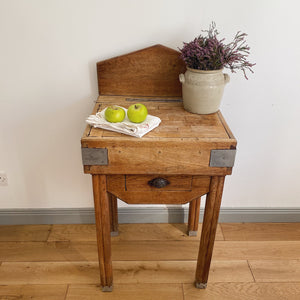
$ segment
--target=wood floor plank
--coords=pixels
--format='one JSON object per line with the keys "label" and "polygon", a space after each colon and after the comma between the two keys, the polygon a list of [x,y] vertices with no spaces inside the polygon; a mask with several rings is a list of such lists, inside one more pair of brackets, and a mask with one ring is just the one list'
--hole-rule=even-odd
{"label": "wood floor plank", "polygon": [[[117,271],[115,275],[115,282],[126,283],[141,283],[139,282],[148,283],[193,283],[195,278],[196,261],[143,261],[133,262],[123,261],[121,262],[115,262],[114,267]],[[252,282],[253,278],[247,263],[246,261],[213,261],[211,265],[209,282]]]}
{"label": "wood floor plank", "polygon": [[[99,273],[98,262],[22,262],[3,262],[0,274],[0,284],[4,285],[17,284],[56,284],[59,282],[61,284],[99,284]],[[193,283],[195,274],[196,261],[113,261],[114,283],[130,284],[135,283]],[[252,282],[253,278],[247,263],[247,261],[213,261],[211,268],[209,282]]]}
{"label": "wood floor plank", "polygon": [[[300,259],[300,241],[286,241],[281,242],[277,241],[271,242],[264,242],[260,241],[256,242],[240,242],[232,241],[228,242],[220,241],[216,241],[214,247],[212,260],[231,260],[282,259]],[[127,242],[113,243],[113,259],[118,260],[183,260],[196,259],[198,254],[199,243],[195,241],[184,242],[180,241],[166,241],[154,242],[141,241],[137,242]]]}
{"label": "wood floor plank", "polygon": [[[49,242],[45,243],[37,242],[33,243],[29,242],[8,242],[4,243],[0,243],[0,259],[3,261],[27,261],[31,262],[46,261],[98,261],[97,245],[96,242]],[[137,241],[133,242],[120,242],[112,243],[112,260],[185,260],[196,259],[197,257],[199,242],[167,241]]]}
{"label": "wood floor plank", "polygon": [[95,224],[54,224],[52,228],[51,232],[49,236],[48,241],[96,241],[96,228]]}
{"label": "wood floor plank", "polygon": [[142,284],[115,284],[112,293],[102,293],[98,285],[70,285],[67,296],[66,300],[99,300],[103,299],[112,300],[133,300],[137,299],[150,300],[183,300],[182,284]]}
{"label": "wood floor plank", "polygon": [[112,244],[112,259],[115,260],[155,260],[196,260],[198,254],[199,242],[169,241],[140,241],[136,242],[121,242]]}
{"label": "wood floor plank", "polygon": [[207,289],[197,289],[191,284],[184,284],[184,300],[194,300],[198,299],[205,300],[215,300],[219,299],[226,300],[299,300],[300,292],[300,285],[296,283],[229,283],[209,283]]}
{"label": "wood floor plank", "polygon": [[16,300],[18,299],[23,300],[27,299],[54,300],[64,300],[66,293],[67,289],[67,285],[62,285],[57,284],[53,285],[0,285],[0,299],[7,300]]}
{"label": "wood floor plank", "polygon": [[249,264],[256,282],[299,282],[300,287],[300,260],[257,260],[251,261],[250,259]]}
{"label": "wood floor plank", "polygon": [[0,268],[0,284],[5,285],[18,284],[22,285],[27,284],[57,284],[58,282],[61,284],[67,284],[71,283],[76,284],[98,284],[100,280],[98,262],[89,262],[91,263],[83,262],[3,262]]}
{"label": "wood floor plank", "polygon": [[213,259],[219,259],[217,260],[228,259],[250,259],[254,260],[259,259],[264,259],[268,260],[273,259],[300,259],[300,241],[216,241],[213,254]]}
{"label": "wood floor plank", "polygon": [[[0,261],[93,261],[97,261],[97,247],[96,242],[0,242]],[[170,241],[126,241],[112,242],[112,256],[113,260],[193,260],[197,258],[199,245],[199,241]],[[270,260],[283,259],[300,259],[300,241],[249,241],[216,241],[214,246],[213,257],[214,260],[253,260],[266,259]]]}
{"label": "wood floor plank", "polygon": [[49,235],[51,229],[51,225],[1,225],[0,228],[0,242],[7,241],[46,241]]}
{"label": "wood floor plank", "polygon": [[224,236],[225,240],[230,241],[286,241],[300,241],[300,223],[222,223],[220,225],[222,229]]}
{"label": "wood floor plank", "polygon": [[[119,224],[119,230],[120,234],[112,239],[114,241],[119,241],[142,240],[186,240],[191,241],[196,240],[200,240],[202,225],[200,223],[197,236],[191,237],[187,235],[187,224],[170,224],[162,223],[160,224]],[[216,235],[216,240],[224,240],[222,232],[220,227],[218,225]]]}
{"label": "wood floor plank", "polygon": [[53,230],[49,236],[50,225],[43,226],[30,225],[9,227],[0,232],[0,299],[44,299],[57,300],[64,299],[69,285],[67,300],[86,299],[169,299],[180,300],[207,299],[211,300],[228,299],[239,300],[270,299],[300,299],[300,254],[299,223],[258,223],[236,224],[223,224],[218,228],[219,234],[215,244],[207,289],[203,290],[196,289],[193,285],[200,237],[192,238],[185,235],[186,224],[130,224],[120,224],[120,235],[112,240],[113,269],[114,277],[114,291],[110,293],[101,293],[99,286],[99,272],[95,229],[94,225],[54,225]]}
{"label": "wood floor plank", "polygon": [[[149,240],[200,240],[200,236],[202,224],[199,224],[198,235],[195,237],[189,237],[187,234],[187,224],[175,224],[160,223],[156,224],[119,224],[119,235],[111,239],[114,241]],[[94,224],[70,224],[66,225],[53,225],[51,233],[47,241],[96,241],[96,230]],[[217,226],[216,240],[224,240],[220,226]]]}
{"label": "wood floor plank", "polygon": [[96,242],[79,242],[77,243],[65,242],[8,242],[4,243],[0,242],[0,259],[3,261],[19,261],[23,262],[26,261],[30,262],[47,261],[97,261],[97,247]]}

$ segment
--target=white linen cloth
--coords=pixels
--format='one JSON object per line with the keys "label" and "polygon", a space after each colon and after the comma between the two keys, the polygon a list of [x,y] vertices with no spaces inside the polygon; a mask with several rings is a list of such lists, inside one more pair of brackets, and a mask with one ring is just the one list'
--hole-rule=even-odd
{"label": "white linen cloth", "polygon": [[117,123],[113,123],[109,122],[105,119],[105,112],[106,108],[95,115],[91,115],[85,120],[88,124],[96,128],[100,128],[121,133],[140,138],[155,128],[159,126],[161,119],[157,117],[148,114],[145,121],[141,123],[134,123],[130,122],[127,116],[127,111],[124,107],[118,106],[125,110],[126,114],[125,119],[121,122]]}

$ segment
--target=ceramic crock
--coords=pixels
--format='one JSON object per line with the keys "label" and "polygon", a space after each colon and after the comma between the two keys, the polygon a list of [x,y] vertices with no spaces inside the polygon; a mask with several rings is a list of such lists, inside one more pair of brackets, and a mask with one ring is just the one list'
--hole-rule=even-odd
{"label": "ceramic crock", "polygon": [[230,78],[228,74],[223,74],[223,69],[207,71],[203,70],[199,70],[187,68],[186,74],[180,74],[179,79],[182,84],[182,90],[183,102],[185,110],[193,113],[202,114],[210,114],[215,112],[219,110],[220,105],[223,94],[225,84],[229,82]]}

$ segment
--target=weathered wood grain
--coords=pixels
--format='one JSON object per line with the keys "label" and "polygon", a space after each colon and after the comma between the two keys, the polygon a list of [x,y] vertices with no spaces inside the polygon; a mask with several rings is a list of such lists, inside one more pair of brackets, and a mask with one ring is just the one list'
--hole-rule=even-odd
{"label": "weathered wood grain", "polygon": [[109,201],[109,205],[110,221],[110,225],[111,235],[114,236],[118,235],[118,201],[117,197],[109,193],[108,195]]}
{"label": "weathered wood grain", "polygon": [[[93,132],[94,128],[88,125],[87,125],[84,131],[83,136],[88,136],[92,137],[93,136]],[[92,115],[93,113],[93,115],[102,110],[103,105],[101,104],[103,103],[96,103],[91,113]],[[102,132],[98,131],[97,134],[98,137],[101,137],[102,136]]]}
{"label": "weathered wood grain", "polygon": [[181,96],[181,85],[178,78],[180,73],[185,72],[185,64],[180,58],[180,52],[161,45],[157,45],[120,56],[116,57],[97,63],[98,84],[99,94],[114,95],[135,95],[158,96]]}
{"label": "weathered wood grain", "polygon": [[[81,139],[82,147],[99,148],[107,148],[109,165],[103,166],[84,166],[85,173],[96,174],[139,174],[208,175],[226,175],[231,174],[232,168],[213,168],[209,167],[210,154],[212,149],[232,149],[236,147],[236,142],[224,120],[220,112],[209,115],[196,115],[185,111],[182,106],[162,102],[158,107],[156,102],[150,102],[146,104],[154,109],[149,109],[149,113],[160,117],[162,121],[159,127],[150,132],[141,139],[97,128],[96,129],[88,127]],[[99,103],[103,103],[103,108],[111,104],[117,104],[126,107],[133,103],[126,101],[126,97],[100,96],[95,109],[97,111]]]}
{"label": "weathered wood grain", "polygon": [[195,278],[196,285],[202,286],[202,288],[205,287],[207,282],[209,273],[216,232],[217,225],[222,196],[225,177],[212,177],[208,195],[206,200],[204,216],[201,235],[197,266]]}
{"label": "weathered wood grain", "polygon": [[189,207],[188,226],[188,235],[190,236],[197,235],[199,221],[200,209],[200,203],[201,197],[200,197],[193,200],[189,203]]}
{"label": "weathered wood grain", "polygon": [[[137,176],[131,175],[111,175],[107,177],[107,191],[113,194],[124,201],[130,204],[181,204],[186,203],[197,197],[199,197],[205,194],[209,191],[210,180],[210,176],[189,176],[185,179],[185,184],[178,185],[178,187],[175,187],[171,184],[165,188],[160,189],[151,187],[147,184],[148,181],[159,176],[160,175],[151,175],[149,176],[141,175],[139,180],[134,181]],[[175,182],[179,181],[182,177],[172,176],[162,176],[162,177]],[[129,187],[127,187],[127,181],[129,181]]]}
{"label": "weathered wood grain", "polygon": [[[177,104],[173,102],[169,103],[163,101],[168,101],[168,98],[163,98],[161,104],[157,105],[156,99],[147,100],[147,97],[143,97],[136,99],[136,102],[142,102],[147,106],[149,114],[157,116],[161,119],[161,125],[143,137],[142,140],[146,140],[150,139],[154,141],[168,136],[164,135],[169,132],[178,133],[179,135],[173,137],[188,139],[197,139],[214,138],[232,140],[232,142],[236,142],[236,141],[224,119],[221,112],[208,115],[203,115],[193,114],[184,110],[182,103]],[[92,114],[102,110],[110,105],[117,104],[126,108],[127,108],[134,102],[126,101],[127,98],[123,96],[99,96],[94,108]],[[91,131],[85,131],[82,137],[92,137],[96,138],[103,131],[103,138],[106,139],[111,136],[119,137],[122,140],[126,139],[133,140],[137,139],[132,137],[97,128],[91,128],[87,126]],[[155,136],[151,134],[156,132]]]}
{"label": "weathered wood grain", "polygon": [[168,184],[164,187],[163,187],[158,190],[165,191],[190,191],[192,188],[192,176],[184,176],[180,175],[176,176],[169,176],[149,175],[124,175],[123,179],[126,185],[126,191],[137,191],[135,192],[154,191],[159,189],[150,185],[148,182],[158,177],[162,178],[168,181]]}
{"label": "weathered wood grain", "polygon": [[227,134],[228,134],[229,138],[234,139],[235,139],[235,138],[232,132],[223,116],[220,111],[216,112],[218,113],[219,118],[223,125],[225,130],[226,130]]}
{"label": "weathered wood grain", "polygon": [[181,174],[192,175],[226,175],[231,174],[232,168],[213,168],[209,167],[210,154],[212,149],[228,149],[230,146],[228,142],[220,140],[215,143],[208,141],[199,141],[195,140],[188,143],[184,143],[178,144],[178,141],[171,141],[153,142],[146,140],[142,143],[133,140],[123,141],[105,139],[100,142],[91,138],[87,144],[83,139],[83,145],[93,148],[108,148],[108,155],[109,165],[93,165],[84,167],[85,173],[96,174],[164,174],[183,175]]}
{"label": "weathered wood grain", "polygon": [[109,208],[109,202],[108,195],[106,189],[106,175],[93,175],[92,179],[93,185],[94,202],[97,237],[98,255],[100,274],[100,279],[102,288],[106,290],[111,290],[112,286],[113,279],[111,251],[111,243],[110,234],[111,226]]}

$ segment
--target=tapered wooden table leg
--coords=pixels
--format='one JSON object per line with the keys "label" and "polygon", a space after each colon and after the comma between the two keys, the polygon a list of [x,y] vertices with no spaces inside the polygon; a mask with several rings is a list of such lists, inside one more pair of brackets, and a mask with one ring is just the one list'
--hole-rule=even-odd
{"label": "tapered wooden table leg", "polygon": [[106,175],[92,175],[93,188],[94,200],[95,212],[96,228],[97,236],[98,254],[100,274],[100,282],[101,280],[102,291],[112,291],[113,276],[112,273],[111,247],[110,226],[109,202],[108,195],[106,191]]}
{"label": "tapered wooden table leg", "polygon": [[117,201],[117,197],[109,193],[109,197],[110,213],[110,220],[111,232],[111,236],[117,236],[118,234],[118,210]]}
{"label": "tapered wooden table leg", "polygon": [[214,243],[218,220],[221,202],[224,183],[225,176],[213,176],[211,179],[210,190],[207,196],[203,221],[199,251],[197,265],[195,282],[195,286],[201,289],[206,288],[208,278],[212,255]]}
{"label": "tapered wooden table leg", "polygon": [[188,228],[188,235],[191,236],[197,236],[198,227],[199,219],[200,207],[200,203],[201,197],[198,198],[193,200],[189,203],[189,209]]}

